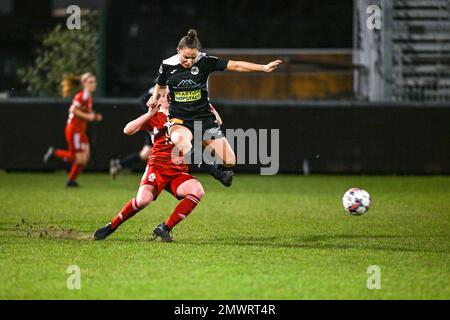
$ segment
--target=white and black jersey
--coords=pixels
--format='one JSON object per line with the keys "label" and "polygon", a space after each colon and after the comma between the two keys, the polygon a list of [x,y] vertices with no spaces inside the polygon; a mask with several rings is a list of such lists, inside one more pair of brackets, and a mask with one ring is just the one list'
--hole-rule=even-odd
{"label": "white and black jersey", "polygon": [[226,69],[229,60],[226,60],[200,53],[195,63],[189,68],[184,68],[180,63],[178,55],[175,55],[163,61],[160,67],[157,82],[160,86],[168,86],[170,92],[169,97],[170,104],[169,111],[169,118],[177,118],[187,122],[199,120],[208,122],[215,117],[211,110],[207,85],[209,75],[215,71],[222,71]]}

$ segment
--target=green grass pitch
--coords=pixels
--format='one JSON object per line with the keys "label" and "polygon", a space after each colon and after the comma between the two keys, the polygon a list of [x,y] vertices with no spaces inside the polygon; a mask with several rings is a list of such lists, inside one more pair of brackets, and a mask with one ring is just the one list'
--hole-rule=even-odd
{"label": "green grass pitch", "polygon": [[[163,193],[157,201],[128,221],[115,233],[103,242],[90,241],[89,237],[96,228],[107,223],[136,192],[140,175],[120,175],[114,182],[105,174],[85,174],[80,177],[81,188],[69,191],[63,187],[66,175],[62,172],[57,174],[0,173],[0,299],[303,299],[450,299],[450,177],[308,176],[281,175],[268,177],[238,174],[232,187],[227,189],[207,175],[198,175],[207,192],[201,203],[189,217],[174,229],[175,243],[169,244],[146,240],[155,225],[165,220],[177,203],[168,193]],[[341,204],[342,194],[352,186],[363,187],[371,193],[373,205],[366,216],[354,217],[346,215]],[[81,271],[81,289],[70,291],[65,283],[70,275],[65,272],[70,265],[78,265]],[[372,264],[380,267],[381,289],[367,289],[368,269]]]}

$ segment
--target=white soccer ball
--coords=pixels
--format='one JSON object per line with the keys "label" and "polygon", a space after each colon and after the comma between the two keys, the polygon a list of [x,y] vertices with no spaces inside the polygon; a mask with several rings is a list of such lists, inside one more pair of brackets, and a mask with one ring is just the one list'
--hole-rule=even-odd
{"label": "white soccer ball", "polygon": [[342,202],[345,210],[351,215],[357,216],[365,214],[369,209],[371,204],[371,200],[370,196],[368,192],[362,189],[356,188],[351,188],[345,193],[342,199]]}

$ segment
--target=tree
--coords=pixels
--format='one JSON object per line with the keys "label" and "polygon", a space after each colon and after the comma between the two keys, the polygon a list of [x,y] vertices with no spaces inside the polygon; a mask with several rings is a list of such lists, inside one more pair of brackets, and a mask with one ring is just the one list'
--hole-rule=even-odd
{"label": "tree", "polygon": [[42,45],[37,52],[37,56],[33,64],[24,68],[18,70],[18,75],[22,83],[26,85],[28,91],[31,95],[38,96],[59,96],[61,91],[61,83],[64,78],[71,77],[87,72],[92,72],[96,74],[98,70],[98,15],[94,13],[82,16],[81,23],[81,29],[77,29],[69,30],[65,24],[59,24],[51,31],[43,37]]}

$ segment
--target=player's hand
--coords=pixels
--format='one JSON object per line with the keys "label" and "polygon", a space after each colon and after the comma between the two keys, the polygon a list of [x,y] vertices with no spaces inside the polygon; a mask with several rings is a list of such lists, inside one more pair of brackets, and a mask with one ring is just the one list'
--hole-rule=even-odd
{"label": "player's hand", "polygon": [[264,66],[264,71],[267,72],[271,72],[275,70],[276,68],[277,70],[278,65],[282,63],[282,61],[280,60],[276,60],[274,61],[273,61]]}
{"label": "player's hand", "polygon": [[95,113],[93,112],[89,114],[89,120],[92,121],[101,121],[102,119],[102,115],[97,113]]}
{"label": "player's hand", "polygon": [[155,114],[160,110],[160,105],[158,104],[157,106],[153,108],[149,107],[147,114],[151,117]]}
{"label": "player's hand", "polygon": [[103,120],[103,118],[102,114],[98,113],[95,113],[95,120],[93,120],[99,122]]}
{"label": "player's hand", "polygon": [[147,102],[147,106],[151,109],[153,109],[157,107],[158,106],[157,101],[154,97],[155,96],[151,96]]}
{"label": "player's hand", "polygon": [[88,120],[92,122],[95,121],[96,118],[96,114],[92,112],[93,113],[89,113],[88,116]]}

